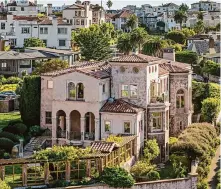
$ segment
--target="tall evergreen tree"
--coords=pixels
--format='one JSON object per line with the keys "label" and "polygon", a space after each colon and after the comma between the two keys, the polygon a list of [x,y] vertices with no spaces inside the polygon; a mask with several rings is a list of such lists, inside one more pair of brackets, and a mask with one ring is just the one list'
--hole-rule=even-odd
{"label": "tall evergreen tree", "polygon": [[106,4],[109,10],[112,6],[113,4],[113,2],[111,0],[108,0]]}
{"label": "tall evergreen tree", "polygon": [[176,11],[174,16],[174,20],[177,21],[175,22],[180,24],[180,29],[182,29],[182,23],[185,22],[186,22],[187,18],[187,16],[185,12],[180,10],[178,11]]}

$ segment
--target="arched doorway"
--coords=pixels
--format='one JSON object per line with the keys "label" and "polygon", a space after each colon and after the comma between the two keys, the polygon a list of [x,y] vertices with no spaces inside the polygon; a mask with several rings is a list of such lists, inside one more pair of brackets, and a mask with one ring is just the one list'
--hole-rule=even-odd
{"label": "arched doorway", "polygon": [[63,110],[59,110],[56,115],[57,132],[57,138],[66,138],[66,114]]}
{"label": "arched doorway", "polygon": [[70,140],[81,140],[81,120],[80,122],[81,114],[76,110],[75,110],[71,112],[70,115]]}
{"label": "arched doorway", "polygon": [[84,135],[85,140],[94,140],[95,136],[95,117],[93,113],[89,112],[88,111],[85,115],[85,137]]}

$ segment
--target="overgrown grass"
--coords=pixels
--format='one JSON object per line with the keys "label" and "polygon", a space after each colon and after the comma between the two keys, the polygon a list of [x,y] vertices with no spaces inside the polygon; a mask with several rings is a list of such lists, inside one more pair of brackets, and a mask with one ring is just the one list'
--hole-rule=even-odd
{"label": "overgrown grass", "polygon": [[15,91],[18,85],[19,84],[6,84],[1,86],[0,84],[0,92],[5,91]]}
{"label": "overgrown grass", "polygon": [[20,113],[21,112],[12,112],[8,113],[0,113],[0,132],[1,130],[1,129],[8,125],[8,122],[12,120],[16,120],[21,118]]}

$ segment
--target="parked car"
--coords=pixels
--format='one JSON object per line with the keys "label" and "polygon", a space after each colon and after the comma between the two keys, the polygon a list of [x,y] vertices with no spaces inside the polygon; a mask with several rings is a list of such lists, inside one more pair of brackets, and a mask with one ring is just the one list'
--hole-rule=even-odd
{"label": "parked car", "polygon": [[4,100],[9,96],[6,95],[0,94],[0,100]]}
{"label": "parked car", "polygon": [[0,95],[4,95],[9,96],[13,98],[14,98],[16,97],[16,93],[13,91],[2,91],[4,92],[0,92]]}
{"label": "parked car", "polygon": [[195,74],[197,73],[192,73],[192,78],[197,81],[200,82],[204,82],[204,78],[202,76]]}

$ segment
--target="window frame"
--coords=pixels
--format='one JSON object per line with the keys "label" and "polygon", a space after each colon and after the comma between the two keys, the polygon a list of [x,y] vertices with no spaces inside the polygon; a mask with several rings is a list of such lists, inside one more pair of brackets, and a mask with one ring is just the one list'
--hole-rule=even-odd
{"label": "window frame", "polygon": [[[1,22],[1,30],[5,30],[5,26],[6,26],[5,22]],[[3,28],[3,26],[4,26],[4,27]]]}
{"label": "window frame", "polygon": [[[25,34],[30,34],[30,27],[23,27],[21,28],[22,32],[20,33]],[[27,29],[27,31],[25,33],[24,31]]]}
{"label": "window frame", "polygon": [[[57,34],[62,35],[67,35],[68,31],[67,33],[67,28],[57,28]],[[61,31],[62,31],[62,32],[61,33]]]}
{"label": "window frame", "polygon": [[[121,84],[120,93],[121,98],[126,98],[137,99],[138,97],[138,84]],[[123,89],[123,86],[127,86],[129,88],[127,90]],[[132,90],[132,89],[130,88],[134,86],[136,86],[136,90]],[[136,95],[132,95],[132,91],[133,92],[136,91],[137,94]],[[123,92],[127,92],[128,93],[127,96],[123,95]]]}
{"label": "window frame", "polygon": [[[181,108],[185,108],[185,91],[183,89],[179,89],[176,93],[176,108],[181,109]],[[178,94],[179,90],[180,91],[184,92],[182,94]]]}
{"label": "window frame", "polygon": [[[66,40],[64,39],[59,39],[58,41],[59,45],[58,43],[59,47],[66,47]],[[60,42],[63,41],[65,42],[64,45],[61,45]]]}
{"label": "window frame", "polygon": [[40,27],[40,34],[48,34],[48,27]]}
{"label": "window frame", "polygon": [[[123,121],[123,133],[126,134],[131,134],[131,121]],[[125,123],[129,123],[129,132],[125,132]]]}
{"label": "window frame", "polygon": [[102,84],[102,93],[105,94],[106,92],[106,84]]}
{"label": "window frame", "polygon": [[[45,111],[45,124],[52,124],[52,112],[50,111]],[[47,116],[47,113],[50,113],[50,116]],[[49,122],[48,123],[48,121],[49,121]]]}
{"label": "window frame", "polygon": [[54,80],[47,80],[47,89],[53,89],[53,83],[54,85],[53,81]]}
{"label": "window frame", "polygon": [[[67,97],[69,101],[73,100],[77,100],[77,91],[76,84],[74,82],[70,81],[69,81],[67,85]],[[69,85],[72,83],[74,86],[74,90],[72,91],[75,91],[75,97],[71,97],[70,92],[71,91]]]}
{"label": "window frame", "polygon": [[[150,113],[152,114],[152,130],[155,131],[162,131],[163,127],[163,113],[161,112],[154,112]],[[157,121],[155,121],[157,126],[157,124],[160,124],[160,128],[157,127],[159,126],[154,127],[154,119]],[[154,117],[154,114],[159,114],[157,113],[161,114],[157,116],[155,115]]]}
{"label": "window frame", "polygon": [[[104,120],[104,132],[107,133],[111,133],[111,126],[112,124],[111,120]],[[106,131],[106,122],[109,122],[110,123],[109,127],[110,125],[109,131]]]}

